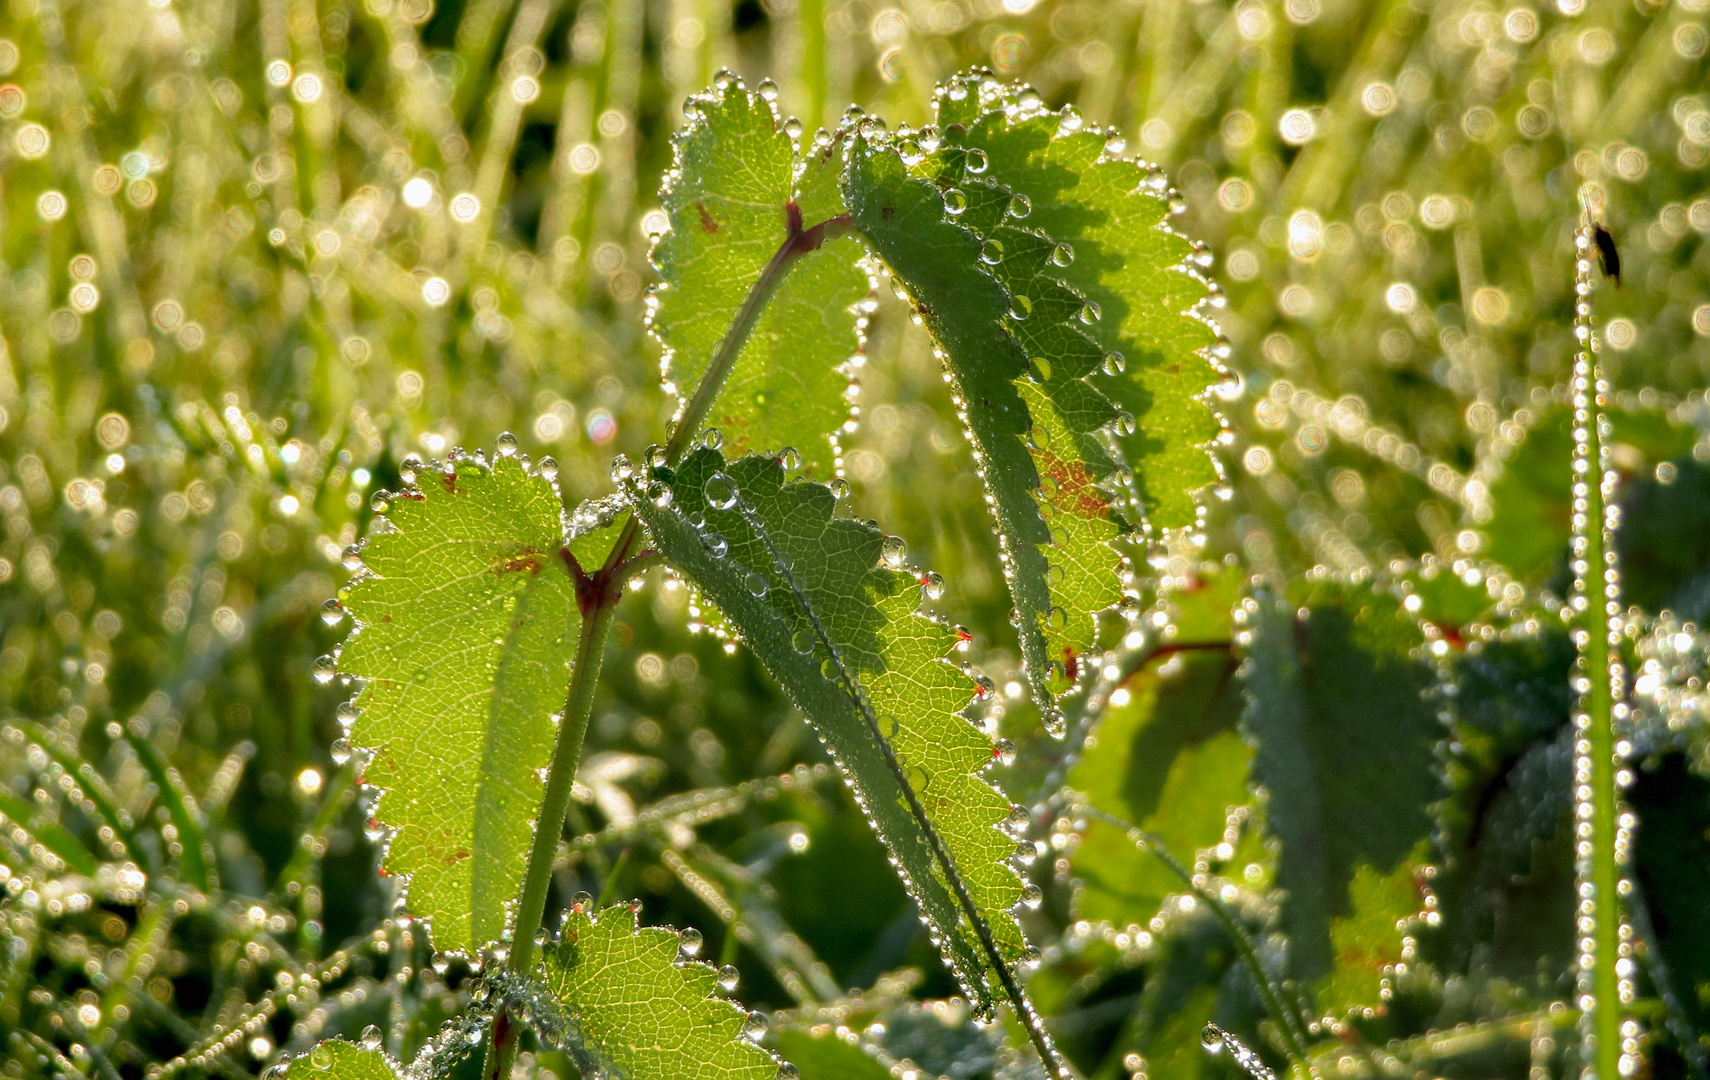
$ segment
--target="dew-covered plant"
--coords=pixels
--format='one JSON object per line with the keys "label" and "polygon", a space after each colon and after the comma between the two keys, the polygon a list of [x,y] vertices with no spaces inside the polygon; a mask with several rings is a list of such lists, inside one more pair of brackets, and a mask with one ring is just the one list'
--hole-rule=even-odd
{"label": "dew-covered plant", "polygon": [[1710,1041],[1710,455],[1706,52],[1701,4],[1239,3],[485,0],[13,0],[0,45],[0,1079],[204,1075],[420,1080],[1013,1078],[1705,1077]]}

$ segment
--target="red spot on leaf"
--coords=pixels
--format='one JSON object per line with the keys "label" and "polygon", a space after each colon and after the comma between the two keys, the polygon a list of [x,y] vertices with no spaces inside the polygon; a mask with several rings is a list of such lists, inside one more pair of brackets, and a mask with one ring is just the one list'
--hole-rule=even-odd
{"label": "red spot on leaf", "polygon": [[1080,672],[1079,660],[1072,647],[1065,647],[1063,651],[1065,660],[1065,673],[1068,680],[1073,682],[1078,680]]}
{"label": "red spot on leaf", "polygon": [[712,217],[702,202],[697,200],[694,204],[699,216],[699,224],[703,232],[710,234],[718,232],[719,227],[717,222]]}

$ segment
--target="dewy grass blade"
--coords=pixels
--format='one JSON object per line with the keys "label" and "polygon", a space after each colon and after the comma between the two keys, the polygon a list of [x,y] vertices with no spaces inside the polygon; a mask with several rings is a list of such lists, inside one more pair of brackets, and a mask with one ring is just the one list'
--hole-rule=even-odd
{"label": "dewy grass blade", "polygon": [[1577,666],[1573,676],[1575,693],[1574,792],[1578,961],[1576,969],[1582,1043],[1582,1080],[1609,1080],[1633,1074],[1640,1064],[1637,1038],[1625,1045],[1621,1008],[1635,998],[1634,980],[1619,969],[1630,962],[1631,936],[1623,925],[1621,897],[1632,889],[1625,875],[1636,821],[1621,808],[1620,788],[1633,778],[1618,756],[1613,725],[1616,703],[1624,694],[1624,675],[1618,651],[1621,629],[1619,578],[1613,536],[1618,510],[1612,501],[1617,480],[1609,455],[1610,428],[1605,410],[1610,390],[1598,358],[1599,344],[1593,319],[1595,241],[1605,197],[1597,184],[1586,184],[1580,191],[1582,218],[1575,242],[1575,354],[1571,389],[1574,414],[1572,570]]}

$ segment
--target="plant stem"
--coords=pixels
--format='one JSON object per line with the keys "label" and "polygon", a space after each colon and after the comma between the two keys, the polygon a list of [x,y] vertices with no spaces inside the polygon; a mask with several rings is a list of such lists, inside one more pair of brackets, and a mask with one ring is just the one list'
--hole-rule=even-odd
{"label": "plant stem", "polygon": [[1610,538],[1614,524],[1608,503],[1614,477],[1607,460],[1607,420],[1603,408],[1607,394],[1592,321],[1593,253],[1603,195],[1589,184],[1581,191],[1582,221],[1576,240],[1576,336],[1579,341],[1572,381],[1575,439],[1572,467],[1574,526],[1572,558],[1575,577],[1572,604],[1578,615],[1579,666],[1574,678],[1581,688],[1575,718],[1575,820],[1590,825],[1589,836],[1579,835],[1576,867],[1580,950],[1577,991],[1582,1012],[1583,1058],[1595,1080],[1617,1080],[1621,1075],[1621,981],[1616,966],[1620,953],[1620,849],[1630,843],[1630,829],[1620,826],[1613,709],[1623,678],[1612,644],[1611,616],[1619,613],[1619,592]]}
{"label": "plant stem", "polygon": [[[817,249],[827,240],[845,236],[852,228],[848,215],[837,216],[803,229],[799,206],[792,200],[785,205],[788,227],[786,237],[753,284],[694,391],[677,416],[665,448],[667,465],[674,465],[682,458],[732,371],[763,311],[799,260]],[[638,519],[632,516],[609,554],[604,568],[613,568],[628,558],[641,533]]]}
{"label": "plant stem", "polygon": [[1261,965],[1253,938],[1217,896],[1196,882],[1192,873],[1176,859],[1162,839],[1121,818],[1088,805],[1084,810],[1088,815],[1124,831],[1130,840],[1156,857],[1203,903],[1207,905],[1232,939],[1243,962],[1249,969],[1267,1012],[1278,1028],[1291,1064],[1299,1077],[1313,1076],[1305,1048],[1305,1038],[1296,1013],[1285,1005],[1282,992]]}
{"label": "plant stem", "polygon": [[[587,591],[597,591],[590,611],[585,608],[571,680],[559,726],[529,858],[508,959],[509,970],[526,975],[533,963],[536,931],[540,928],[553,868],[603,660],[603,652],[614,618],[621,583],[602,580],[603,571],[578,580],[579,600]],[[503,1080],[509,1076],[522,1028],[511,1021],[507,1008],[501,1007],[496,1014],[483,1072],[485,1080]]]}
{"label": "plant stem", "polygon": [[[605,650],[625,577],[653,565],[655,554],[631,552],[640,538],[639,520],[632,515],[610,550],[604,564],[589,576],[567,555],[583,616],[577,651],[528,862],[508,960],[509,970],[526,975],[533,961],[535,932],[539,929]],[[677,463],[729,377],[761,314],[798,260],[849,229],[849,218],[840,216],[803,229],[799,209],[793,201],[785,206],[789,228],[785,239],[754,283],[691,397],[679,415],[666,448],[667,464]],[[504,1080],[508,1077],[522,1031],[502,1005],[496,1013],[483,1071],[484,1080]]]}

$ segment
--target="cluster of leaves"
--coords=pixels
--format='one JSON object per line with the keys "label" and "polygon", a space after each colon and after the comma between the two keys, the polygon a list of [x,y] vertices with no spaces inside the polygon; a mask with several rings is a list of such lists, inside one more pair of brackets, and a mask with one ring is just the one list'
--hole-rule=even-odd
{"label": "cluster of leaves", "polygon": [[[297,1075],[469,1077],[487,1061],[538,1075],[983,1075],[1224,1076],[1243,1068],[1487,1076],[1577,1070],[1570,526],[1569,295],[1575,178],[1604,181],[1629,287],[1601,292],[1627,615],[1629,807],[1640,820],[1629,905],[1641,1046],[1655,1073],[1702,1075],[1706,1024],[1706,557],[1703,258],[1703,25],[1691,5],[1547,13],[1473,5],[1053,4],[986,18],[949,4],[661,4],[323,3],[15,6],[0,45],[7,182],[0,378],[0,802],[5,1076],[239,1073],[278,1062]],[[714,66],[739,57],[784,83],[749,90]],[[825,108],[854,96],[921,129]],[[960,66],[1031,67],[1038,91]],[[651,385],[643,316],[663,351],[663,386]],[[1127,159],[1121,129],[1175,175]]]}

